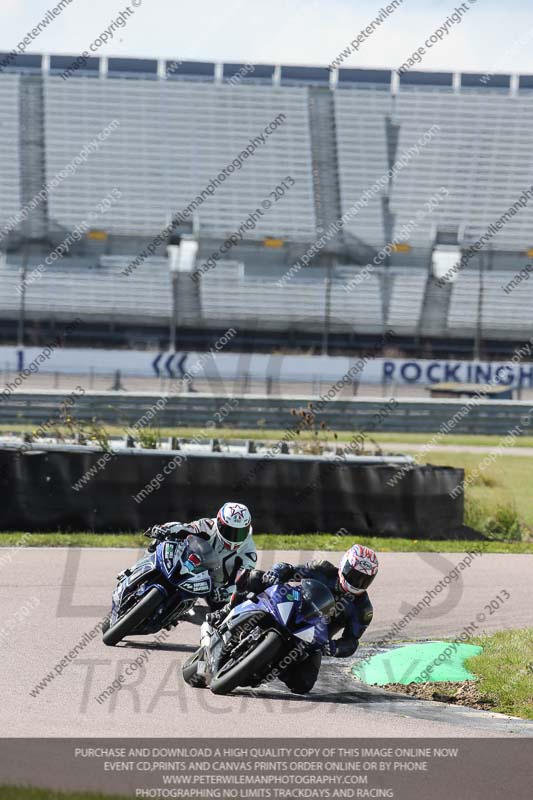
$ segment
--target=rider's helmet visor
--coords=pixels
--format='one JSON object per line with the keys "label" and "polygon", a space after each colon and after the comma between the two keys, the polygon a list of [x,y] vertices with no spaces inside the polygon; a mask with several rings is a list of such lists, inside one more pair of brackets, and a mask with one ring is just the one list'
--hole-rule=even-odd
{"label": "rider's helmet visor", "polygon": [[232,544],[242,544],[247,538],[250,531],[250,525],[237,528],[227,524],[218,519],[217,524],[218,530],[221,537],[228,542]]}
{"label": "rider's helmet visor", "polygon": [[346,562],[342,570],[342,576],[350,589],[357,591],[364,591],[370,586],[374,579],[375,575],[369,575],[357,570],[348,562]]}

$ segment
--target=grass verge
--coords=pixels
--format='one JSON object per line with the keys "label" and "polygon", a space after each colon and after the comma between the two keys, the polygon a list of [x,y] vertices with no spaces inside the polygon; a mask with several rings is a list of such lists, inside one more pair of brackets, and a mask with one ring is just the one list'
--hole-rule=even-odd
{"label": "grass verge", "polygon": [[[533,554],[533,542],[502,541],[434,540],[370,537],[357,537],[357,542],[381,552],[466,552],[480,548],[487,553],[500,553]],[[43,533],[27,534],[20,532],[0,533],[0,547],[98,547],[143,548],[147,546],[148,540],[140,534]],[[326,551],[344,551],[351,539],[347,537],[323,534],[281,535],[269,534],[253,535],[259,550]]]}
{"label": "grass verge", "polygon": [[483,653],[467,660],[466,667],[479,678],[478,686],[480,693],[489,697],[494,701],[493,711],[533,720],[533,628],[501,631],[491,635],[472,639],[472,643],[483,646]]}
{"label": "grass verge", "polygon": [[465,522],[487,533],[496,532],[505,517],[509,517],[515,512],[525,533],[533,528],[533,494],[531,487],[533,472],[533,460],[526,456],[500,455],[485,468],[481,467],[486,455],[478,453],[454,452],[431,452],[423,460],[435,465],[457,467],[465,470],[465,477],[469,482],[466,489],[467,513],[469,504],[471,508],[477,507],[484,519],[475,521],[466,518]]}
{"label": "grass verge", "polygon": [[125,796],[107,795],[88,793],[71,792],[65,793],[46,789],[0,786],[0,797],[4,800],[129,800],[133,795]]}

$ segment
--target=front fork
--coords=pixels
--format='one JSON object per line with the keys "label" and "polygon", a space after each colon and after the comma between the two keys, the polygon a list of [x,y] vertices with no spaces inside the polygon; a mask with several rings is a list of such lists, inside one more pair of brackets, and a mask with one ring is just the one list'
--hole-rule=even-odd
{"label": "front fork", "polygon": [[196,688],[206,688],[208,679],[210,672],[208,661],[210,645],[214,630],[207,622],[204,622],[201,627],[200,646],[194,655],[190,666],[194,665],[194,670],[190,671],[186,679],[189,684]]}

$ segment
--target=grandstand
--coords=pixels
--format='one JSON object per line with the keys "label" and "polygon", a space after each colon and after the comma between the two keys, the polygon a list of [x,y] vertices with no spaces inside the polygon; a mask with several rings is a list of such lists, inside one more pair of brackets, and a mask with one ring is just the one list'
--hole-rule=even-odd
{"label": "grandstand", "polygon": [[[340,69],[103,58],[92,58],[66,81],[64,73],[74,56],[18,56],[0,75],[0,169],[4,186],[0,199],[0,311],[4,335],[11,337],[22,310],[39,335],[45,323],[63,321],[78,313],[86,324],[86,340],[98,329],[128,345],[132,325],[145,332],[146,340],[164,342],[169,316],[176,314],[180,328],[206,332],[229,322],[293,337],[290,342],[316,343],[327,326],[337,348],[357,346],[357,337],[373,337],[392,327],[402,349],[467,350],[480,331],[494,351],[529,334],[530,282],[505,295],[502,289],[514,272],[523,268],[533,247],[533,200],[505,222],[483,254],[474,256],[453,283],[438,287],[430,271],[434,243],[445,240],[463,250],[485,233],[533,182],[529,134],[533,115],[533,76],[499,75],[485,81],[475,74],[408,72],[399,77],[391,70]],[[194,230],[199,237],[199,266],[240,230],[238,239],[196,283],[186,273],[177,276],[177,301],[173,303],[164,236],[129,275],[125,270],[173,220],[177,232]],[[279,281],[312,245],[348,212],[348,220],[290,280]],[[80,225],[85,234],[69,245],[67,254],[42,268],[45,257]],[[73,173],[56,180],[90,142],[98,143]],[[20,292],[22,264],[26,276],[41,264],[41,274]],[[105,211],[97,207],[114,188],[121,198]],[[276,200],[270,193],[289,175],[293,184]],[[429,211],[426,205],[443,186],[449,191]],[[351,292],[345,288],[370,263],[371,267]],[[395,242],[390,256],[378,258],[384,246]],[[421,146],[425,134],[433,126],[437,134]],[[394,179],[376,182],[394,168]],[[47,190],[38,203],[31,203],[45,185]],[[98,139],[111,123],[114,129],[103,139]]]}
{"label": "grandstand", "polygon": [[64,181],[52,197],[49,207],[50,218],[68,230],[81,222],[114,185],[122,192],[121,202],[101,222],[109,233],[127,236],[132,233],[149,236],[163,228],[177,211],[187,207],[205,186],[280,114],[286,119],[264,145],[201,205],[200,222],[211,236],[225,236],[232,232],[287,174],[296,181],[286,203],[277,203],[257,225],[256,236],[267,236],[273,231],[279,236],[308,241],[315,235],[315,222],[306,91],[295,86],[280,91],[270,87],[239,87],[175,81],[70,79],[66,84],[59,76],[45,78],[45,135],[47,143],[46,177],[50,178],[115,118],[120,124],[95,158],[91,158],[74,182]]}
{"label": "grandstand", "polygon": [[[179,307],[179,324],[195,328],[212,327],[221,329],[235,323],[244,328],[283,332],[289,326],[293,332],[320,330],[327,313],[331,330],[336,333],[379,335],[388,327],[399,337],[418,337],[422,331],[423,309],[429,279],[426,271],[401,267],[376,270],[369,276],[357,266],[345,267],[333,273],[329,309],[326,309],[325,270],[316,269],[297,274],[286,286],[280,286],[276,276],[265,272],[247,273],[242,262],[223,260],[201,280],[195,305],[188,296],[187,303]],[[126,261],[122,256],[103,256],[96,262],[90,258],[72,258],[50,267],[26,287],[26,313],[30,319],[43,322],[65,322],[78,315],[85,323],[135,326],[149,336],[152,329],[165,329],[171,312],[171,282],[166,259],[159,257],[148,259],[136,276],[125,281],[123,273]],[[503,290],[509,279],[509,271],[499,270],[484,275],[480,318],[485,338],[511,342],[521,340],[530,329],[533,303],[533,280],[506,295]],[[448,341],[474,338],[478,323],[477,303],[480,291],[480,274],[465,273],[448,290],[449,298],[442,330],[427,324],[422,333],[428,337],[441,337]],[[0,313],[3,319],[17,320],[20,303],[20,259],[0,260]],[[388,284],[391,302],[387,306],[383,295]],[[360,280],[352,291],[345,291],[358,275]],[[184,278],[190,291],[196,291],[188,276]],[[30,272],[39,265],[30,261]]]}
{"label": "grandstand", "polygon": [[0,81],[0,125],[1,129],[0,148],[0,173],[2,177],[2,190],[0,194],[0,230],[5,222],[21,208],[20,177],[20,152],[19,141],[21,133],[19,121],[20,113],[19,105],[20,99],[19,83],[20,79],[18,75],[2,75]]}

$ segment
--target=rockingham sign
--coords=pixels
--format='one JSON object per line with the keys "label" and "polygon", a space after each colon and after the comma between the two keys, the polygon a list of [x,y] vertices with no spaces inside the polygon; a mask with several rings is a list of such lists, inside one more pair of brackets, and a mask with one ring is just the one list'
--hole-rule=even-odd
{"label": "rockingham sign", "polygon": [[[194,380],[221,379],[225,381],[238,381],[247,378],[257,381],[277,381],[316,384],[320,382],[333,383],[349,372],[360,385],[416,385],[423,386],[443,382],[456,382],[533,388],[533,362],[527,360],[533,358],[533,346],[527,342],[509,361],[493,362],[475,362],[463,360],[391,359],[360,357],[343,357],[213,352],[163,352],[60,348],[54,354],[54,358],[40,368],[40,372],[77,375],[112,375],[119,369],[123,376],[186,379],[195,364]],[[27,365],[39,352],[38,348],[26,348],[22,360],[20,351],[13,347],[1,346],[0,351],[0,363],[5,375],[18,372],[21,364]]]}
{"label": "rockingham sign", "polygon": [[413,360],[394,360],[381,360],[381,375],[380,382],[388,383],[428,385],[443,382],[454,382],[480,384],[491,384],[529,388],[533,387],[533,363],[489,362]]}

